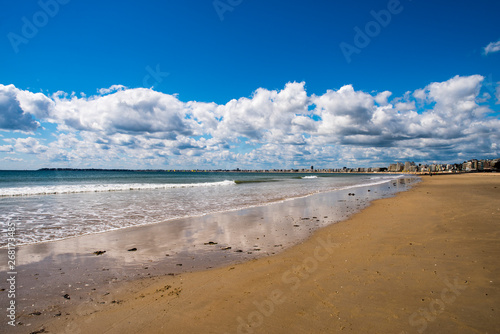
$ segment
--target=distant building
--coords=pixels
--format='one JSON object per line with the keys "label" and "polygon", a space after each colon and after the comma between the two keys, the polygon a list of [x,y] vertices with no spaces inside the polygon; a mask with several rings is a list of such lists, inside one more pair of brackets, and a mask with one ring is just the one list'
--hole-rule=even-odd
{"label": "distant building", "polygon": [[471,160],[464,162],[462,166],[462,170],[468,172],[477,171],[478,169],[478,160],[474,159],[472,160]]}
{"label": "distant building", "polygon": [[404,165],[404,172],[416,172],[417,170],[417,168],[414,162],[412,162],[406,161]]}
{"label": "distant building", "polygon": [[398,163],[390,164],[389,168],[389,172],[402,172],[404,168],[404,164],[397,162]]}

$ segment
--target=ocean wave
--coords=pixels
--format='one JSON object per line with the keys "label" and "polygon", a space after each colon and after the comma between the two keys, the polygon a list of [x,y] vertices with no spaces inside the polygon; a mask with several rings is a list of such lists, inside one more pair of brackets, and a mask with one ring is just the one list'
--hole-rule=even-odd
{"label": "ocean wave", "polygon": [[255,183],[260,183],[273,182],[277,182],[280,180],[272,179],[260,179],[256,180],[235,180],[234,183],[237,184]]}
{"label": "ocean wave", "polygon": [[130,190],[152,190],[178,188],[208,187],[219,186],[223,186],[236,185],[235,181],[225,180],[226,181],[215,182],[193,183],[184,184],[180,183],[176,184],[144,184],[140,183],[126,184],[99,184],[77,185],[64,185],[44,186],[28,187],[6,188],[0,188],[0,197],[30,196],[49,195],[63,194],[80,193],[103,192],[132,191]]}
{"label": "ocean wave", "polygon": [[314,175],[311,176],[303,176],[302,179],[315,179],[318,177]]}

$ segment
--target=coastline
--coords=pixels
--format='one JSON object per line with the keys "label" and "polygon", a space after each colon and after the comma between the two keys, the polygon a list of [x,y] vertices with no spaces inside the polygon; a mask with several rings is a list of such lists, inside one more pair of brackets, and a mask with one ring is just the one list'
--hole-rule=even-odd
{"label": "coastline", "polygon": [[65,313],[29,328],[34,331],[42,328],[50,332],[95,332],[120,333],[191,332],[226,333],[335,332],[343,330],[358,332],[443,332],[498,331],[500,327],[498,316],[500,290],[496,279],[500,274],[496,256],[500,254],[497,240],[500,236],[498,225],[500,178],[460,174],[447,177],[428,177],[408,191],[399,193],[394,197],[374,201],[371,205],[342,223],[329,225],[316,231],[304,241],[278,254],[224,267],[197,272],[135,280],[110,291],[93,302],[66,307]]}
{"label": "coastline", "polygon": [[[16,330],[22,331],[42,324],[54,317],[62,316],[66,309],[76,306],[90,305],[128,282],[141,279],[210,269],[243,262],[279,253],[307,238],[317,229],[329,224],[338,222],[369,205],[370,201],[405,190],[419,179],[403,177],[382,182],[342,187],[334,191],[317,193],[244,208],[175,219],[153,224],[135,226],[99,233],[19,246],[16,250]],[[8,283],[0,283],[0,305],[7,305],[12,298],[7,298]],[[0,265],[0,276],[7,274],[7,261]],[[0,257],[7,259],[8,248],[1,248]],[[6,325],[0,322],[0,331]],[[358,196],[351,196],[354,191]]]}
{"label": "coastline", "polygon": [[[44,243],[49,243],[62,241],[75,238],[85,237],[89,235],[94,236],[98,234],[112,232],[130,228],[140,228],[144,226],[148,226],[158,224],[162,224],[184,220],[196,219],[212,215],[223,214],[234,211],[241,211],[258,207],[282,203],[282,202],[304,198],[318,194],[346,190],[354,190],[360,187],[377,187],[384,184],[394,182],[400,183],[397,179],[386,179],[383,181],[374,181],[373,183],[357,184],[344,186],[340,185],[335,189],[324,190],[324,189],[309,193],[291,196],[288,193],[286,198],[272,199],[266,203],[266,201],[257,203],[245,204],[231,208],[226,208],[219,211],[210,211],[202,213],[190,214],[182,216],[163,217],[161,221],[143,223],[139,224],[128,225],[90,232],[88,233],[78,234],[62,237],[56,237],[52,236],[50,240],[34,241],[26,243],[21,243],[17,242],[17,246],[25,247],[26,246],[35,246]],[[72,192],[71,191],[58,193],[48,194],[50,196],[65,194],[63,195],[71,194],[92,193],[92,191],[78,191]],[[24,195],[18,195],[10,196],[5,197],[18,198],[25,197],[29,198],[32,196]],[[7,245],[0,244],[0,251],[7,249]],[[398,177],[411,177],[415,175],[400,174]],[[222,182],[247,183],[244,181],[230,181],[226,180]],[[5,269],[5,264],[0,263],[0,271]],[[100,194],[115,191],[94,191]],[[41,194],[32,194],[33,197]],[[399,188],[395,191],[401,191]],[[120,191],[116,190],[117,194]],[[70,247],[71,245],[66,245]]]}

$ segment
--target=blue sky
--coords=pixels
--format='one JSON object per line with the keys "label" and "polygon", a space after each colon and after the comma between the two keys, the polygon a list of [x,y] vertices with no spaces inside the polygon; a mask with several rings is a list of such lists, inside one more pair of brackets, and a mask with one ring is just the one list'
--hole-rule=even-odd
{"label": "blue sky", "polygon": [[443,1],[431,2],[405,0],[341,2],[333,1],[259,1],[255,0],[163,1],[104,1],[42,0],[17,2],[1,1],[0,29],[0,169],[54,167],[155,168],[298,168],[313,165],[320,167],[381,166],[393,161],[414,160],[418,162],[459,162],[467,159],[499,157],[500,37],[500,2]]}

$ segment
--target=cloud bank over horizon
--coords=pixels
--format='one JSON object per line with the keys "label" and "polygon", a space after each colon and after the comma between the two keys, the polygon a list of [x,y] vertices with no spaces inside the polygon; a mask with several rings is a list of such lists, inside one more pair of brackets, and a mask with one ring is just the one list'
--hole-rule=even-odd
{"label": "cloud bank over horizon", "polygon": [[349,166],[381,166],[393,161],[425,161],[458,162],[475,157],[500,157],[500,115],[490,107],[498,102],[499,94],[487,91],[482,75],[456,76],[443,82],[433,82],[422,88],[407,92],[402,96],[393,96],[391,91],[371,92],[358,91],[351,84],[318,95],[306,93],[306,82],[288,82],[282,90],[256,89],[251,97],[241,97],[222,104],[180,100],[177,95],[171,95],[144,88],[129,88],[119,85],[98,89],[95,96],[87,96],[57,92],[50,95],[22,90],[12,85],[0,85],[0,161],[3,169],[53,167],[136,168],[302,168],[312,164],[323,168]]}

